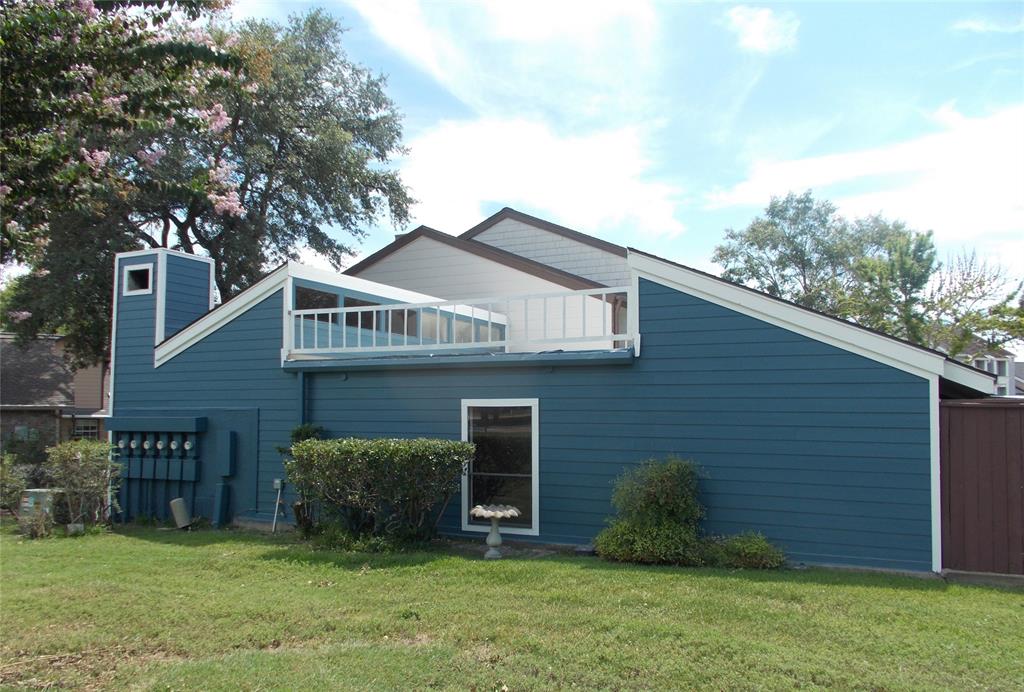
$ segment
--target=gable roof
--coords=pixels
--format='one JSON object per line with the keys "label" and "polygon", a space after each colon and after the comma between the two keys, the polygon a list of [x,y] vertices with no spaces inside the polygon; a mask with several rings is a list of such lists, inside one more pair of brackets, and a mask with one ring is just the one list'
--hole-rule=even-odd
{"label": "gable roof", "polygon": [[630,267],[642,277],[651,279],[713,303],[899,369],[923,377],[934,375],[976,392],[991,395],[994,375],[951,358],[942,352],[927,348],[767,294],[713,275],[630,247],[627,257]]}
{"label": "gable roof", "polygon": [[513,209],[509,207],[504,207],[499,211],[459,236],[459,238],[470,240],[502,221],[508,219],[515,220],[587,245],[624,258],[627,256],[627,248],[580,232]]}
{"label": "gable roof", "polygon": [[398,237],[391,243],[342,272],[347,275],[356,275],[420,238],[427,238],[449,246],[504,265],[574,290],[594,288],[601,288],[602,284],[495,247],[484,243],[450,235],[425,226],[420,226],[411,232]]}
{"label": "gable roof", "polygon": [[48,409],[55,408],[74,408],[73,374],[58,347],[59,337],[50,335],[42,336],[22,344],[16,343],[14,334],[0,332],[0,405],[7,407]]}

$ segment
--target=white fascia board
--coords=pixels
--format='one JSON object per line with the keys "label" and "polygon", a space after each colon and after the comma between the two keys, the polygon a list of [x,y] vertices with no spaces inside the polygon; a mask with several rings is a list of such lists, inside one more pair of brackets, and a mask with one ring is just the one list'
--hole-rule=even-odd
{"label": "white fascia board", "polygon": [[[626,258],[629,264],[640,276],[737,312],[803,335],[926,379],[932,375],[946,376],[947,364],[950,372],[973,374],[972,369],[947,361],[943,356],[814,312],[779,301],[771,297],[639,253],[629,252]],[[988,388],[982,387],[979,391],[987,392]],[[960,379],[949,378],[964,384]]]}
{"label": "white fascia board", "polygon": [[975,369],[967,365],[945,360],[941,376],[948,380],[983,393],[992,394],[995,376]]}
{"label": "white fascia board", "polygon": [[288,275],[288,265],[283,265],[259,282],[223,304],[216,310],[209,313],[157,346],[155,350],[154,366],[159,367],[249,309],[283,287]]}
{"label": "white fascia board", "polygon": [[288,266],[290,275],[294,278],[304,279],[385,298],[393,300],[397,303],[421,303],[443,301],[443,298],[427,295],[372,281],[348,275],[310,267],[294,262],[289,262]]}

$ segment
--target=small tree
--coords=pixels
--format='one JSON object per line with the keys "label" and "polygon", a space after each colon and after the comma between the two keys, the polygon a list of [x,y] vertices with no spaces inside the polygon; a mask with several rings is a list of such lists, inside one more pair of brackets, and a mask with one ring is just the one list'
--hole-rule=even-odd
{"label": "small tree", "polygon": [[120,481],[120,465],[111,459],[112,448],[108,443],[94,440],[76,440],[62,443],[48,449],[46,466],[53,479],[54,485],[62,490],[62,496],[68,511],[69,523],[79,523],[99,521],[105,519],[112,504],[112,500]]}

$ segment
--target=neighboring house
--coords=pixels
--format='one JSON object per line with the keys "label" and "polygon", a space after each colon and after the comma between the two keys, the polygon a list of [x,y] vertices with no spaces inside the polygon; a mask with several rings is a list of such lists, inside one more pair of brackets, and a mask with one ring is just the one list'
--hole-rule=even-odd
{"label": "neighboring house", "polygon": [[306,422],[324,426],[332,436],[424,436],[472,440],[492,449],[488,465],[473,464],[439,526],[449,535],[478,536],[488,528],[468,516],[473,503],[515,503],[524,515],[502,529],[527,541],[587,545],[613,514],[610,498],[615,478],[645,459],[675,454],[701,466],[707,530],[721,534],[760,530],[797,562],[928,571],[940,569],[939,398],[982,398],[991,392],[993,376],[940,354],[864,329],[637,250],[619,247],[506,208],[459,238],[420,227],[339,275],[289,262],[212,312],[210,260],[167,250],[146,250],[117,256],[110,426],[126,466],[121,503],[127,517],[165,513],[169,498],[184,496],[194,512],[221,521],[270,521],[276,509],[275,480],[285,477],[280,452],[295,425]]}
{"label": "neighboring house", "polygon": [[1015,355],[1011,352],[1001,348],[989,348],[977,342],[969,348],[965,359],[976,367],[996,376],[993,393],[998,396],[1011,396],[1024,394],[1024,386],[1019,386],[1016,377]]}
{"label": "neighboring house", "polygon": [[97,439],[104,434],[105,369],[99,365],[72,371],[65,361],[61,337],[52,335],[44,335],[22,346],[18,345],[13,334],[0,332],[0,440],[37,438],[47,445],[70,439],[89,438]]}

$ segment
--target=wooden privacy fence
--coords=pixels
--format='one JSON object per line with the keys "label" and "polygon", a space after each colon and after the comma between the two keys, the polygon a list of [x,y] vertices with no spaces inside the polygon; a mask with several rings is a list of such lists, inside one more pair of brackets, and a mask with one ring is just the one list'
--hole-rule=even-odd
{"label": "wooden privacy fence", "polygon": [[947,569],[1008,574],[1024,574],[1024,399],[995,399],[942,401],[940,408],[940,474],[941,482],[943,567]]}

